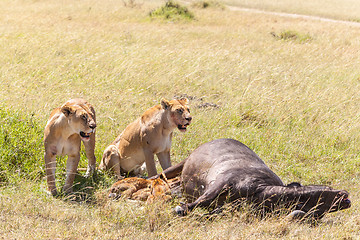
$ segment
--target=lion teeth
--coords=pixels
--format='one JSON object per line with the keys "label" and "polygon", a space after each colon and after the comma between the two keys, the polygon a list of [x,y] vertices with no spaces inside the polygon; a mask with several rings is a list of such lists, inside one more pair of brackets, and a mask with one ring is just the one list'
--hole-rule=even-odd
{"label": "lion teeth", "polygon": [[90,137],[91,133],[90,131],[90,133],[86,133],[81,131],[80,134],[81,137],[87,137],[85,138]]}

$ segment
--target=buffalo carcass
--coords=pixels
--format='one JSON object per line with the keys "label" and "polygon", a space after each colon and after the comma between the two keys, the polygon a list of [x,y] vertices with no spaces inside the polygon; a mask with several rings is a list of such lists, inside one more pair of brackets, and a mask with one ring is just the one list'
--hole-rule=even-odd
{"label": "buffalo carcass", "polygon": [[183,192],[187,199],[187,203],[175,208],[176,212],[180,215],[185,215],[190,211],[196,207],[206,207],[210,206],[217,207],[221,206],[226,202],[233,202],[240,199],[245,199],[251,202],[265,210],[274,210],[278,205],[285,206],[293,211],[290,215],[301,217],[305,215],[320,219],[327,213],[349,208],[352,204],[348,198],[349,194],[346,190],[335,190],[328,186],[316,185],[303,186],[298,183],[293,183],[285,185],[279,177],[250,149],[245,145],[238,141],[231,139],[219,139],[204,144],[199,147],[190,154],[190,156],[180,163],[168,169],[163,172],[167,178],[171,178],[181,173],[181,177]]}

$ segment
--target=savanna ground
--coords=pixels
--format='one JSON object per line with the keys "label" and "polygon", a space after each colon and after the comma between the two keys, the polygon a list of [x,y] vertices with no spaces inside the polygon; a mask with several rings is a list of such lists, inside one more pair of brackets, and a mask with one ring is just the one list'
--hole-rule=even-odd
{"label": "savanna ground", "polygon": [[[187,2],[188,9],[194,14],[194,19],[174,20],[148,17],[150,11],[164,5],[165,1],[86,0],[82,1],[4,0],[0,2],[0,165],[0,236],[4,239],[330,239],[360,239],[359,183],[360,125],[359,117],[360,87],[360,28],[339,23],[331,23],[228,10],[224,4],[270,10],[330,17],[345,20],[355,20],[360,14],[360,6],[356,1],[346,0],[339,7],[336,1],[223,1],[206,8]],[[350,209],[328,215],[318,223],[288,223],[281,214],[260,219],[247,206],[237,211],[227,211],[220,217],[210,220],[201,217],[203,210],[198,209],[188,216],[180,218],[173,215],[172,209],[181,199],[157,207],[123,200],[112,202],[103,193],[114,181],[110,174],[100,173],[89,179],[84,179],[81,172],[76,181],[78,201],[69,201],[66,196],[59,198],[49,197],[45,192],[42,133],[51,110],[71,98],[82,97],[94,104],[97,114],[97,136],[96,155],[99,163],[104,148],[132,121],[146,109],[158,103],[162,97],[186,96],[190,99],[193,122],[185,134],[175,131],[172,148],[172,163],[178,163],[200,144],[217,138],[228,137],[236,139],[248,145],[287,183],[297,180],[303,184],[326,184],[338,189],[348,189],[353,204]],[[58,165],[57,177],[59,187],[63,186],[66,158],[60,158]],[[80,167],[86,167],[86,159],[83,153]]]}

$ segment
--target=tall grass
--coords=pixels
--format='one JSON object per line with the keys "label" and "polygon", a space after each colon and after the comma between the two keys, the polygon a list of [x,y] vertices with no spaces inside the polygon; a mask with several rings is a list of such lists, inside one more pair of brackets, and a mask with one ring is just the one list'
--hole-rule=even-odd
{"label": "tall grass", "polygon": [[44,174],[41,158],[43,157],[42,136],[42,129],[34,117],[29,117],[18,112],[13,112],[2,108],[4,109],[0,109],[0,182],[4,184],[21,179],[26,179],[39,181]]}
{"label": "tall grass", "polygon": [[[359,238],[359,151],[359,112],[358,107],[360,82],[358,29],[349,26],[257,14],[234,12],[228,9],[188,7],[195,17],[196,21],[149,21],[149,12],[164,5],[164,1],[146,1],[138,7],[131,8],[116,0],[57,1],[5,0],[0,2],[1,33],[0,38],[0,60],[1,140],[8,139],[1,149],[2,185],[0,197],[0,235],[9,238],[115,239],[119,238],[198,239],[277,239],[342,238]],[[304,184],[326,184],[349,191],[353,206],[348,210],[327,215],[323,220],[315,225],[284,222],[282,215],[259,220],[246,210],[231,212],[212,220],[201,217],[205,210],[199,209],[185,218],[176,218],[170,210],[183,199],[177,199],[154,212],[146,205],[125,201],[113,202],[106,199],[106,188],[114,181],[110,176],[100,173],[92,179],[83,179],[81,172],[75,182],[80,198],[88,201],[73,201],[48,197],[42,190],[46,188],[46,182],[43,178],[43,163],[42,130],[52,109],[59,106],[69,98],[83,97],[94,105],[98,117],[96,156],[99,162],[104,149],[123,129],[146,109],[158,103],[162,97],[169,98],[186,94],[190,100],[193,120],[186,133],[174,132],[171,156],[173,163],[179,162],[200,144],[221,137],[236,138],[251,147],[285,182],[298,181]],[[57,183],[63,185],[65,158],[58,158]],[[305,41],[273,37],[289,32],[310,37]],[[86,167],[86,157],[82,154],[80,166]]]}

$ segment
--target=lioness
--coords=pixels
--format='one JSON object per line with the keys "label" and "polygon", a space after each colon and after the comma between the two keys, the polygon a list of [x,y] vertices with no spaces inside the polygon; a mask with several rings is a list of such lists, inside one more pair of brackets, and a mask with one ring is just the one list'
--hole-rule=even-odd
{"label": "lioness", "polygon": [[170,186],[169,185],[166,181],[159,178],[155,178],[157,179],[147,180],[150,181],[151,181],[151,195],[147,198],[147,202],[149,203],[153,203],[155,201],[168,201],[172,199],[171,194]]}
{"label": "lioness", "polygon": [[170,187],[168,183],[166,178],[163,178],[160,174],[160,177],[153,179],[146,179],[135,177],[126,178],[118,181],[112,185],[109,191],[109,198],[117,199],[121,197],[128,198],[133,200],[137,200],[146,201],[149,203],[153,203],[155,201],[167,201],[172,199]]}
{"label": "lioness", "polygon": [[125,173],[135,171],[145,162],[149,178],[157,174],[154,158],[155,153],[160,161],[161,168],[164,170],[171,166],[170,157],[170,152],[173,129],[178,128],[181,132],[185,132],[192,119],[187,105],[189,101],[185,98],[182,99],[169,101],[162,99],[160,104],[153,107],[145,111],[143,115],[127,126],[124,130],[115,140],[112,144],[105,149],[99,168],[103,170],[112,169],[117,177],[121,179],[121,173]]}
{"label": "lioness", "polygon": [[55,182],[56,156],[63,156],[68,155],[68,159],[66,165],[66,171],[67,175],[63,189],[66,193],[72,192],[72,187],[80,157],[81,140],[83,142],[88,160],[88,164],[86,176],[89,176],[95,169],[96,165],[96,161],[94,153],[95,143],[95,130],[96,126],[95,111],[93,107],[88,102],[83,99],[72,99],[63,104],[60,108],[53,109],[44,131],[45,158],[46,171],[48,188],[52,195],[57,195],[57,191]]}

